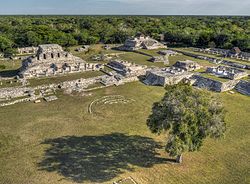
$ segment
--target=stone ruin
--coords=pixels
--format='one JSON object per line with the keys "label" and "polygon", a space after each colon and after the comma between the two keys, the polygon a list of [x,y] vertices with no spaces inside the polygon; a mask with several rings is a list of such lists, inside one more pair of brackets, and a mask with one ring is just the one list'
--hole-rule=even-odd
{"label": "stone ruin", "polygon": [[231,90],[235,88],[235,87],[239,82],[239,80],[232,80],[224,81],[224,82],[210,78],[202,76],[197,74],[192,77],[192,80],[194,80],[193,85],[199,88],[206,89],[212,91],[219,92],[223,92]]}
{"label": "stone ruin", "polygon": [[126,61],[120,60],[111,60],[107,65],[107,66],[116,71],[124,76],[128,77],[137,76],[145,75],[147,67],[148,66],[140,65]]}
{"label": "stone ruin", "polygon": [[241,80],[236,86],[235,88],[239,93],[250,96],[250,81],[247,81]]}
{"label": "stone ruin", "polygon": [[29,78],[49,76],[53,76],[63,74],[80,72],[100,70],[103,66],[104,65],[97,64],[87,63],[80,58],[76,57],[69,53],[64,51],[61,46],[60,46],[56,44],[49,44],[45,45],[40,45],[38,50],[36,54],[36,56],[32,56],[27,59],[23,61],[22,66],[19,70],[19,74],[18,75],[22,78]]}
{"label": "stone ruin", "polygon": [[145,49],[149,50],[163,48],[167,48],[166,46],[156,40],[144,35],[139,33],[134,37],[130,38],[126,40],[123,46],[119,47],[120,50],[131,51],[133,51],[141,49]]}
{"label": "stone ruin", "polygon": [[21,48],[18,48],[17,50],[18,54],[22,55],[25,54],[35,54],[37,52],[38,48],[39,47],[25,47]]}
{"label": "stone ruin", "polygon": [[75,49],[76,52],[87,52],[89,50],[90,46],[88,45],[83,45],[82,47],[78,48]]}
{"label": "stone ruin", "polygon": [[168,67],[166,68],[154,68],[146,72],[146,76],[144,82],[145,84],[150,85],[163,86],[176,84],[180,82],[185,79],[187,79],[193,76],[193,74],[186,71],[180,68],[172,67]]}
{"label": "stone ruin", "polygon": [[169,64],[169,60],[167,55],[163,55],[165,56],[154,56],[148,60],[151,62],[156,63],[165,63],[163,64],[168,65]]}
{"label": "stone ruin", "polygon": [[210,78],[209,76],[203,76],[199,74],[194,75],[194,79],[195,81],[193,85],[198,87],[200,88],[204,88],[208,90],[219,92],[223,92],[235,89],[241,93],[246,94],[248,94],[249,88],[249,86],[246,81],[240,81],[239,79],[243,78],[248,76],[248,73],[243,70],[241,70],[234,68],[223,66],[219,66],[217,67],[211,67],[207,68],[206,73],[208,73],[217,77],[229,79],[224,81],[214,78]]}
{"label": "stone ruin", "polygon": [[193,61],[189,60],[184,60],[186,61],[178,61],[172,66],[179,68],[180,68],[186,71],[194,71],[200,69],[201,67],[199,64]]}
{"label": "stone ruin", "polygon": [[157,52],[159,53],[158,54],[166,56],[174,56],[178,55],[178,53],[174,51],[170,50],[161,50]]}
{"label": "stone ruin", "polygon": [[54,101],[58,99],[54,94],[53,96],[50,96],[44,97],[44,99],[47,103],[48,102]]}
{"label": "stone ruin", "polygon": [[103,49],[108,50],[112,49],[111,48],[109,45],[105,45],[104,44]]}
{"label": "stone ruin", "polygon": [[104,96],[100,98],[96,99],[89,104],[88,111],[91,115],[92,113],[93,115],[95,108],[105,105],[120,104],[126,104],[131,103],[135,101],[134,99],[127,98],[121,95],[111,95],[107,96]]}
{"label": "stone ruin", "polygon": [[242,52],[238,47],[234,47],[230,50],[217,48],[208,48],[204,49],[200,48],[194,48],[194,51],[198,52],[202,52],[215,55],[222,55],[224,57],[228,57],[242,60],[249,61],[250,61],[250,53],[246,52]]}
{"label": "stone ruin", "polygon": [[182,54],[187,56],[196,58],[206,60],[212,63],[219,64],[227,65],[227,66],[239,68],[243,69],[247,69],[250,70],[250,64],[245,64],[237,62],[235,62],[227,60],[215,58],[201,55],[195,53],[185,52],[187,51],[182,51],[178,50],[177,52],[181,53]]}
{"label": "stone ruin", "polygon": [[219,67],[208,67],[206,71],[206,72],[214,75],[218,77],[232,79],[230,80],[235,80],[243,78],[248,76],[248,73],[243,70],[241,70],[234,68],[222,66],[217,66]]}

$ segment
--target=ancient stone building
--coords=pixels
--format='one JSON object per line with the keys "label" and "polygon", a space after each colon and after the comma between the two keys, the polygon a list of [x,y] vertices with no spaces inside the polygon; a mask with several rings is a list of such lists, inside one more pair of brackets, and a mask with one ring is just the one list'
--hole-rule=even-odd
{"label": "ancient stone building", "polygon": [[136,76],[145,75],[147,66],[139,65],[126,61],[120,60],[113,60],[109,62],[107,66],[113,69],[119,73],[125,76]]}
{"label": "ancient stone building", "polygon": [[88,45],[83,45],[83,46],[75,49],[76,52],[87,52],[89,50],[90,46]]}
{"label": "ancient stone building", "polygon": [[242,80],[236,85],[236,89],[239,93],[250,96],[250,81],[246,81]]}
{"label": "ancient stone building", "polygon": [[145,84],[150,85],[157,85],[161,86],[177,84],[178,83],[184,79],[188,79],[188,78],[192,77],[193,74],[186,71],[182,69],[173,67],[169,67],[167,68],[155,68],[146,72],[146,77],[144,81]]}
{"label": "ancient stone building", "polygon": [[222,78],[227,78],[232,80],[239,79],[243,78],[248,76],[248,73],[243,70],[238,69],[230,67],[220,66],[216,67],[211,67],[207,68],[206,72]]}
{"label": "ancient stone building", "polygon": [[35,54],[37,52],[38,48],[39,47],[25,47],[21,48],[18,48],[17,50],[18,54],[22,55],[25,54]]}
{"label": "ancient stone building", "polygon": [[32,56],[23,61],[22,66],[19,70],[19,76],[25,78],[41,77],[46,76],[50,76],[62,74],[80,72],[94,70],[98,70],[103,67],[102,65],[98,64],[93,64],[87,63],[80,58],[76,57],[69,53],[64,51],[61,46],[60,46],[56,44],[49,44],[45,45],[40,45],[38,50],[36,54],[36,56]]}
{"label": "ancient stone building", "polygon": [[194,75],[195,81],[193,85],[199,88],[205,89],[218,92],[223,92],[231,90],[235,88],[235,87],[239,82],[239,80],[230,80],[222,82],[222,81],[217,80],[206,77],[199,75]]}
{"label": "ancient stone building", "polygon": [[183,69],[187,71],[194,71],[200,69],[201,67],[199,64],[193,61],[189,60],[184,60],[186,61],[178,61],[172,66]]}
{"label": "ancient stone building", "polygon": [[198,49],[195,48],[194,51],[202,52],[210,54],[219,55],[226,57],[228,57],[242,60],[249,61],[250,61],[250,53],[246,52],[242,52],[238,47],[234,47],[230,50],[217,48]]}
{"label": "ancient stone building", "polygon": [[174,51],[170,50],[161,50],[158,52],[160,55],[169,56],[173,56],[178,55],[178,53]]}
{"label": "ancient stone building", "polygon": [[124,45],[119,48],[121,50],[132,51],[142,49],[152,50],[153,49],[165,48],[167,47],[156,40],[142,34],[137,34],[135,37],[127,39],[124,44]]}
{"label": "ancient stone building", "polygon": [[165,64],[166,65],[170,64],[169,63],[169,60],[167,55],[163,55],[165,56],[154,56],[148,60],[151,62],[156,63],[157,63],[161,62]]}

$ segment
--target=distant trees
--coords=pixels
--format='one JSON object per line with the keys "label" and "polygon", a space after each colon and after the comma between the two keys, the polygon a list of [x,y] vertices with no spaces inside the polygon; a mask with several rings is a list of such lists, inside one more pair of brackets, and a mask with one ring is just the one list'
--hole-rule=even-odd
{"label": "distant trees", "polygon": [[[6,52],[10,50],[14,47],[35,46],[40,44],[53,43],[57,43],[66,47],[79,44],[93,44],[101,42],[106,43],[120,43],[124,42],[126,38],[133,35],[137,32],[141,32],[149,35],[155,38],[159,39],[161,34],[165,34],[165,40],[170,45],[209,47],[213,42],[212,46],[224,48],[229,48],[233,46],[237,46],[244,51],[250,51],[250,21],[249,17],[211,17],[167,16],[152,17],[138,16],[6,16],[2,16],[0,20],[0,36],[4,38],[4,47],[7,45],[9,49],[1,47],[2,51]],[[6,44],[6,38],[8,42],[13,44]]]}
{"label": "distant trees", "polygon": [[214,138],[218,138],[224,135],[226,129],[226,125],[224,119],[225,112],[222,104],[220,100],[211,95],[211,93],[193,88],[186,84],[177,84],[179,85],[167,86],[166,89],[166,93],[162,100],[154,104],[152,109],[152,113],[149,117],[147,121],[147,125],[152,132],[157,134],[166,133],[168,134],[168,140],[166,146],[166,150],[170,156],[177,157],[177,162],[182,162],[182,154],[185,152],[191,152],[199,150],[202,145],[205,138],[210,137]]}
{"label": "distant trees", "polygon": [[1,36],[0,34],[0,52],[4,53],[5,57],[9,57],[12,56],[15,51],[13,48],[14,43],[8,38],[4,36]]}

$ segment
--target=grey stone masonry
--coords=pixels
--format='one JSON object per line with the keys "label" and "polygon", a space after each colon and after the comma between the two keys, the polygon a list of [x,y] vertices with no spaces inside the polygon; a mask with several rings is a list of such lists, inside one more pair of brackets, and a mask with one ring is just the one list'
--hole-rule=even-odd
{"label": "grey stone masonry", "polygon": [[22,55],[25,54],[35,54],[37,52],[38,48],[39,47],[25,47],[21,48],[18,48],[17,50],[18,54]]}
{"label": "grey stone masonry", "polygon": [[61,46],[60,46],[56,44],[49,44],[45,45],[40,45],[38,50],[36,56],[32,56],[27,59],[23,61],[22,66],[19,70],[19,76],[22,78],[31,78],[49,76],[53,76],[63,74],[80,72],[89,71],[99,70],[104,67],[103,66],[103,65],[95,63],[87,63],[80,58],[76,57],[69,53],[64,51]]}
{"label": "grey stone masonry", "polygon": [[145,84],[150,85],[157,85],[161,86],[170,85],[176,84],[180,82],[184,79],[188,79],[188,78],[192,77],[193,74],[186,71],[182,69],[173,67],[170,67],[166,68],[154,68],[146,72],[146,77],[144,81]]}
{"label": "grey stone masonry", "polygon": [[183,69],[186,71],[194,71],[200,69],[201,67],[199,64],[193,61],[189,60],[184,60],[186,61],[178,61],[172,66]]}
{"label": "grey stone masonry", "polygon": [[132,38],[128,38],[125,42],[123,46],[119,47],[120,50],[131,51],[133,51],[141,49],[145,49],[149,50],[163,48],[167,48],[166,46],[156,40],[142,34],[137,34],[136,36]]}
{"label": "grey stone masonry", "polygon": [[250,96],[250,81],[246,81],[242,80],[236,85],[236,89],[239,93]]}
{"label": "grey stone masonry", "polygon": [[248,73],[243,70],[240,70],[235,68],[222,66],[217,66],[219,67],[208,67],[206,71],[208,73],[210,73],[214,75],[219,77],[231,79],[231,80],[240,79],[248,76]]}
{"label": "grey stone masonry", "polygon": [[193,85],[198,87],[201,88],[213,91],[220,92],[228,91],[234,89],[235,87],[239,82],[239,80],[231,80],[224,82],[223,82],[216,80],[212,79],[197,75],[194,75],[195,79],[196,79]]}
{"label": "grey stone masonry", "polygon": [[140,65],[126,61],[120,60],[112,60],[106,65],[121,74],[125,76],[138,76],[145,75],[147,67],[148,66],[142,65]]}

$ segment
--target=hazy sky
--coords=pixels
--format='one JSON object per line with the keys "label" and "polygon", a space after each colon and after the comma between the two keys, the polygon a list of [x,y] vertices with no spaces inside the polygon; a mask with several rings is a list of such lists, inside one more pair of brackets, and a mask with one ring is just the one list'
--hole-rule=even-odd
{"label": "hazy sky", "polygon": [[222,15],[250,15],[250,0],[0,0],[0,14],[125,14],[162,15]]}

